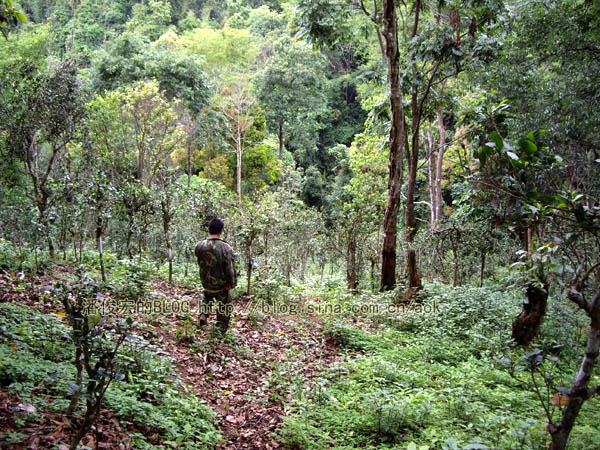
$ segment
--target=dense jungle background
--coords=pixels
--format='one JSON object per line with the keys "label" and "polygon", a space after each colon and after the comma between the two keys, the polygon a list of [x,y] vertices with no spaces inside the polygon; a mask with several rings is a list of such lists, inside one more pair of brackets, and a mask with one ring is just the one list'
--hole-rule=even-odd
{"label": "dense jungle background", "polygon": [[[28,1],[0,0],[0,385],[0,448],[231,449],[600,449],[598,356],[600,348],[600,5],[597,0],[296,0],[78,0]],[[232,328],[223,336],[215,327],[199,328],[196,313],[203,294],[193,249],[215,216],[225,220],[224,238],[234,248],[238,273]]]}

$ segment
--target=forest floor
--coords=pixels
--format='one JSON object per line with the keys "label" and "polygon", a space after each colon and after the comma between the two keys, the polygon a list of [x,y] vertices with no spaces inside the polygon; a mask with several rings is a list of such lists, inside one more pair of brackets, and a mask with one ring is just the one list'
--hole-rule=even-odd
{"label": "forest floor", "polygon": [[[186,287],[174,286],[161,281],[153,283],[151,289],[165,298],[171,297],[190,302],[190,314],[175,314],[150,317],[137,317],[138,328],[163,354],[171,358],[183,383],[217,413],[218,420],[217,427],[223,438],[217,449],[273,449],[282,447],[275,432],[287,414],[286,404],[296,392],[310,390],[311,379],[328,366],[341,359],[335,345],[324,337],[321,323],[311,316],[266,314],[255,311],[251,302],[246,298],[237,299],[230,329],[225,336],[220,336],[212,325],[201,330],[197,325],[197,292]],[[0,449],[64,448],[76,431],[76,425],[62,414],[39,410],[0,385],[0,436],[14,436],[25,433],[28,438],[9,444],[0,439]],[[8,273],[0,274],[0,303],[7,302],[30,306],[47,314],[58,314],[67,323],[56,304],[44,294],[43,287],[70,276],[71,269],[65,266],[53,275],[21,280]],[[104,409],[96,429],[98,438],[93,431],[80,443],[96,449],[96,438],[99,442],[98,448],[131,448],[128,437],[134,432],[152,436],[152,442],[160,446],[159,434],[149,428],[129,423],[120,423],[119,412]],[[34,412],[39,417],[24,428],[20,418]],[[16,353],[19,349],[16,343],[13,348]]]}
{"label": "forest floor", "polygon": [[[313,317],[294,315],[265,315],[256,312],[248,299],[240,298],[235,303],[232,325],[224,337],[219,336],[214,328],[210,326],[198,332],[196,336],[178,338],[176,333],[187,325],[177,320],[159,339],[163,348],[175,360],[181,376],[194,392],[216,411],[220,419],[218,427],[225,441],[216,447],[222,449],[268,449],[281,448],[274,433],[286,415],[285,403],[301,385],[310,388],[310,380],[325,368],[339,360],[337,349],[322,333],[322,324]],[[162,283],[157,287],[165,294],[177,293],[185,296],[186,288],[174,288]],[[192,310],[192,317],[197,317],[197,301],[190,300],[196,306]]]}

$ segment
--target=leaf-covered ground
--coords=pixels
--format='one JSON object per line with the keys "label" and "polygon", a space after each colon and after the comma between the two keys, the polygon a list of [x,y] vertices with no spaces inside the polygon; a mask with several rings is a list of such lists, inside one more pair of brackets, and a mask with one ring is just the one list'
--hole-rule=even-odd
{"label": "leaf-covered ground", "polygon": [[[172,287],[159,281],[151,287],[154,297],[189,303],[191,311],[183,314],[157,314],[137,317],[137,330],[158,353],[170,357],[180,379],[189,391],[206,402],[217,414],[216,426],[223,437],[216,448],[224,449],[281,448],[276,432],[288,412],[285,406],[300,385],[306,385],[325,367],[338,359],[335,347],[323,337],[321,322],[297,315],[264,314],[255,310],[249,299],[239,299],[236,303],[234,317],[229,332],[223,337],[211,326],[201,330],[196,325],[197,291],[182,287]],[[18,395],[19,386],[8,389],[9,380],[4,380],[0,389],[0,448],[50,448],[68,443],[76,430],[75,425],[59,411],[32,403]],[[110,411],[106,404],[97,427],[81,443],[94,449],[98,435],[100,448],[132,448],[130,434],[144,435],[151,445],[163,446],[165,440],[158,431],[130,420],[122,420],[118,410]],[[30,279],[5,273],[0,275],[0,301],[26,305],[63,321],[61,307],[42,289],[57,280],[48,276]],[[57,392],[48,393],[42,383],[30,392],[43,401],[45,397],[50,405]],[[58,271],[57,276],[63,279],[70,277],[70,269],[65,267]],[[19,343],[13,343],[13,352],[20,352]]]}
{"label": "leaf-covered ground", "polygon": [[[233,325],[224,338],[219,337],[214,328],[209,327],[196,333],[195,323],[177,321],[163,334],[158,338],[166,352],[174,358],[179,372],[193,391],[214,408],[220,419],[219,427],[225,441],[217,446],[222,449],[280,448],[280,443],[274,433],[287,413],[284,405],[296,391],[297,385],[306,385],[326,367],[337,360],[338,356],[335,346],[323,336],[321,323],[310,318],[296,315],[260,314],[248,299],[240,299],[236,302]],[[178,330],[190,329],[190,334],[177,337]],[[159,287],[166,295],[173,290],[163,284]],[[193,308],[191,317],[197,317]]]}

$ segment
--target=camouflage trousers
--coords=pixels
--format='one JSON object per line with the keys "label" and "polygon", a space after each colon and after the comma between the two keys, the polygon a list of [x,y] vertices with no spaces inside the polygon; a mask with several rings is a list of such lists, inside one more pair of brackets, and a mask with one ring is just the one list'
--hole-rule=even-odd
{"label": "camouflage trousers", "polygon": [[204,292],[203,299],[199,306],[199,322],[201,326],[207,325],[209,316],[216,312],[217,325],[224,334],[228,329],[232,311],[233,311],[232,298],[230,292],[225,290],[217,293]]}

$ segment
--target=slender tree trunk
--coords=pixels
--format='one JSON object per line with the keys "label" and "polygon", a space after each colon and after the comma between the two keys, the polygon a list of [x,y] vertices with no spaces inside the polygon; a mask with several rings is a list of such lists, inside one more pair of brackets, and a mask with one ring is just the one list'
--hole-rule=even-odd
{"label": "slender tree trunk", "polygon": [[163,229],[165,237],[165,243],[167,251],[168,264],[169,268],[169,284],[173,284],[173,263],[172,265],[173,257],[172,244],[170,238],[170,229],[171,215],[169,209],[169,204],[165,201],[161,201],[161,205],[163,216]]}
{"label": "slender tree trunk", "polygon": [[192,166],[192,154],[191,147],[188,143],[187,150],[187,184],[188,190],[191,186]]}
{"label": "slender tree trunk", "polygon": [[571,389],[569,397],[569,401],[563,412],[560,424],[550,426],[550,433],[553,439],[549,450],[565,450],[567,447],[567,442],[583,403],[598,393],[599,387],[589,388],[588,386],[591,379],[593,371],[600,352],[600,291],[598,291],[591,303],[591,308],[588,314],[591,318],[590,332],[588,338],[585,355],[581,364],[579,372]]}
{"label": "slender tree trunk", "polygon": [[237,164],[236,169],[236,179],[238,199],[241,205],[242,199],[241,183],[242,175],[242,145],[241,136],[238,132],[237,152],[236,157]]}
{"label": "slender tree trunk", "polygon": [[377,258],[373,256],[371,257],[370,258],[370,269],[371,285],[371,289],[374,293],[376,290],[375,275],[375,271],[377,259]]}
{"label": "slender tree trunk", "polygon": [[131,241],[133,236],[133,232],[132,228],[134,223],[130,220],[128,223],[128,228],[126,238],[126,251],[130,260],[134,259],[133,258],[133,253],[131,247]]}
{"label": "slender tree trunk", "polygon": [[143,147],[143,146],[139,149],[138,154],[138,168],[137,179],[143,182],[144,182],[144,165],[145,151]]}
{"label": "slender tree trunk", "polygon": [[451,235],[450,238],[453,256],[453,267],[454,265],[453,272],[453,287],[456,287],[458,285],[459,267],[459,263],[457,243],[456,241],[460,239],[457,235],[457,238],[455,240],[451,233]]}
{"label": "slender tree trunk", "polygon": [[105,282],[107,281],[104,262],[103,255],[103,241],[102,237],[103,233],[102,219],[98,218],[97,220],[96,235],[97,247],[99,255],[99,260],[100,264],[102,281]]}
{"label": "slender tree trunk", "polygon": [[435,144],[433,136],[433,132],[431,128],[429,128],[426,133],[424,138],[427,143],[429,156],[428,159],[428,179],[429,183],[430,207],[430,227],[434,231],[437,220],[436,215],[437,209],[436,205],[435,180],[436,159]]}
{"label": "slender tree trunk", "polygon": [[77,235],[76,231],[73,231],[72,236],[73,252],[74,258],[76,263],[79,263],[77,249]]}
{"label": "slender tree trunk", "polygon": [[440,139],[435,171],[435,199],[436,214],[435,212],[436,221],[440,221],[442,218],[442,192],[441,187],[443,164],[443,159],[445,151],[446,130],[443,118],[443,109],[439,108],[437,113],[438,125],[440,135]]}
{"label": "slender tree trunk", "polygon": [[265,228],[264,234],[263,232],[264,240],[264,244],[265,262],[264,260],[265,265],[268,265],[268,233]]}
{"label": "slender tree trunk", "polygon": [[[83,371],[82,352],[80,346],[77,345],[76,348],[75,363],[77,374],[76,381],[78,386],[82,386],[83,376]],[[65,413],[67,416],[71,416],[73,413],[81,396],[81,392],[80,390],[72,394],[70,403]]]}
{"label": "slender tree trunk", "polygon": [[356,262],[357,243],[356,241],[357,237],[353,229],[350,229],[347,238],[347,284],[349,290],[356,291],[358,286],[358,282]]}
{"label": "slender tree trunk", "polygon": [[55,259],[55,249],[51,234],[51,231],[47,216],[45,207],[42,208],[44,209],[40,209],[40,216],[41,221],[44,231],[51,260],[54,261]]}
{"label": "slender tree trunk", "polygon": [[250,254],[248,259],[247,268],[247,284],[246,295],[250,295],[251,280],[253,267],[251,254]]}
{"label": "slender tree trunk", "polygon": [[486,251],[482,249],[480,257],[480,282],[479,287],[482,288],[483,284],[484,272],[486,260]]}
{"label": "slender tree trunk", "polygon": [[390,95],[391,118],[388,192],[384,220],[384,234],[382,250],[381,290],[392,290],[396,283],[396,257],[398,212],[400,206],[403,171],[403,146],[405,145],[406,131],[399,74],[400,70],[399,63],[398,36],[397,20],[395,4],[394,0],[383,0],[382,8],[383,16],[383,34],[385,42],[385,55],[388,71],[388,80]]}
{"label": "slender tree trunk", "polygon": [[408,286],[409,290],[408,295],[410,296],[416,291],[422,289],[421,279],[417,267],[416,253],[413,244],[416,233],[416,219],[414,197],[415,190],[418,159],[418,154],[417,150],[414,146],[416,139],[413,139],[413,150],[410,155],[409,161],[407,189],[405,211],[405,222],[406,230],[405,241],[407,244],[407,257],[406,266],[408,281]]}

